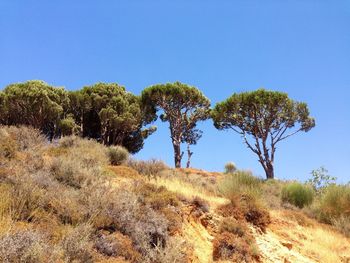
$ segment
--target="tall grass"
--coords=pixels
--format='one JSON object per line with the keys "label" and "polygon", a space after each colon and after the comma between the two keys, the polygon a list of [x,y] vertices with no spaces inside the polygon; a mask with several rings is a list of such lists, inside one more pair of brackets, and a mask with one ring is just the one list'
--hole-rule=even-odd
{"label": "tall grass", "polygon": [[232,174],[228,174],[219,182],[218,187],[220,193],[221,193],[229,199],[232,200],[236,199],[239,196],[246,196],[250,198],[257,199],[261,196],[262,191],[261,187],[263,182],[258,178],[252,175],[252,173],[247,171],[237,171]]}

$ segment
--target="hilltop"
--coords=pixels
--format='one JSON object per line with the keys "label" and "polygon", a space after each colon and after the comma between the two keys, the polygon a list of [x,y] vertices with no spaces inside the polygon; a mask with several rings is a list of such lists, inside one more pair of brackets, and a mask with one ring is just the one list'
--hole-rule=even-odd
{"label": "hilltop", "polygon": [[[350,262],[350,240],[347,236],[347,214],[337,207],[341,223],[327,222],[327,215],[337,215],[330,209],[319,212],[317,195],[313,192],[313,203],[304,201],[302,210],[292,199],[281,198],[285,189],[293,183],[274,180],[265,181],[255,177],[249,172],[236,170],[231,173],[211,172],[195,169],[171,169],[159,160],[140,161],[128,157],[128,153],[122,147],[106,147],[94,141],[72,136],[67,136],[50,144],[38,131],[25,127],[0,127],[0,261],[6,262],[204,262]],[[327,192],[325,188],[325,194],[320,194],[320,204]]]}

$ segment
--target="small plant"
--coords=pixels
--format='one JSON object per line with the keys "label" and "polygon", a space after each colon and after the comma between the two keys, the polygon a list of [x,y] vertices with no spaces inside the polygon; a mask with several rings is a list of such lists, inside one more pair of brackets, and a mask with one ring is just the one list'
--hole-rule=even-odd
{"label": "small plant", "polygon": [[310,184],[311,184],[316,191],[320,191],[319,190],[328,186],[332,184],[335,184],[336,178],[329,175],[328,170],[324,167],[323,166],[318,169],[312,171],[311,174],[312,177],[306,182]]}
{"label": "small plant", "polygon": [[110,164],[115,165],[120,165],[127,161],[127,160],[129,157],[129,153],[127,149],[121,146],[117,146],[119,145],[115,146],[112,146],[108,148],[108,154],[110,162]]}
{"label": "small plant", "polygon": [[220,182],[218,187],[220,192],[224,195],[231,200],[236,200],[237,196],[241,197],[242,196],[248,196],[256,199],[260,196],[261,192],[261,182],[258,178],[253,176],[251,172],[245,171],[237,171],[233,174],[226,175],[224,179]]}
{"label": "small plant", "polygon": [[289,203],[299,208],[302,208],[311,204],[314,198],[314,192],[312,188],[306,185],[301,184],[296,182],[293,182],[283,187],[281,195],[282,201],[285,202]]}
{"label": "small plant", "polygon": [[76,227],[71,230],[64,238],[61,245],[64,252],[65,259],[69,262],[93,262],[92,257],[92,252],[91,254],[92,249],[91,236],[92,231],[91,227],[87,224],[83,224]]}
{"label": "small plant", "polygon": [[218,260],[230,260],[230,262],[254,262],[259,259],[259,253],[253,240],[246,239],[229,232],[225,232],[218,234],[215,238],[213,242],[213,260],[217,261]]}
{"label": "small plant", "polygon": [[130,159],[127,163],[127,165],[137,171],[139,174],[144,175],[150,178],[150,177],[154,177],[158,176],[161,172],[167,169],[168,169],[168,167],[164,162],[160,160],[152,159],[148,161]]}
{"label": "small plant", "polygon": [[219,229],[221,233],[226,232],[232,233],[239,237],[242,237],[246,235],[250,232],[244,222],[238,220],[232,217],[226,217],[225,219],[224,217],[221,223]]}
{"label": "small plant", "polygon": [[237,170],[236,165],[232,162],[228,162],[225,166],[225,173],[228,174],[232,174]]}

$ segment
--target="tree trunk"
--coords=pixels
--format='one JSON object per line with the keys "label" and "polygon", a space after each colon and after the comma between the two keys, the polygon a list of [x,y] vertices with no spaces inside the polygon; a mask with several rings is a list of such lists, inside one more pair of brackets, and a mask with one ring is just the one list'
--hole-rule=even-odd
{"label": "tree trunk", "polygon": [[188,143],[187,147],[187,151],[188,157],[186,168],[190,168],[190,164],[191,158],[193,154],[194,153],[190,151],[190,146]]}
{"label": "tree trunk", "polygon": [[267,179],[274,179],[274,169],[273,164],[269,163],[268,162],[266,166],[268,167],[265,169],[265,171]]}
{"label": "tree trunk", "polygon": [[173,141],[174,154],[175,164],[175,168],[181,168],[181,162],[182,156],[180,147],[180,143],[174,142]]}

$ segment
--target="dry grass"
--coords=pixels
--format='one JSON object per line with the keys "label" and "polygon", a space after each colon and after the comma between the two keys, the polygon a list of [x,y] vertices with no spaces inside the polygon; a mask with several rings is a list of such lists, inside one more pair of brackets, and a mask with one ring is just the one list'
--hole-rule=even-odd
{"label": "dry grass", "polygon": [[299,253],[317,262],[329,263],[338,262],[350,262],[350,239],[348,239],[327,225],[319,223],[312,219],[308,218],[300,219],[302,215],[298,212],[272,211],[272,223],[269,229],[278,236],[280,240],[292,243],[294,251],[299,251]]}
{"label": "dry grass", "polygon": [[226,198],[220,197],[210,192],[208,192],[200,186],[196,187],[189,183],[185,182],[178,178],[165,178],[161,177],[156,179],[151,179],[151,183],[158,186],[165,186],[168,190],[184,196],[189,199],[192,199],[196,197],[199,197],[204,200],[207,201],[212,209],[216,208],[218,206],[225,204],[229,202]]}

